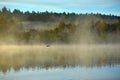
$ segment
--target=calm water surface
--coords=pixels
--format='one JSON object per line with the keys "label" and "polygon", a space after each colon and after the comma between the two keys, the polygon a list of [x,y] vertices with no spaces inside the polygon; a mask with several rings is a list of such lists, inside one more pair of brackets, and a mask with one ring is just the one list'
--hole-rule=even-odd
{"label": "calm water surface", "polygon": [[49,47],[44,46],[46,45],[41,46],[37,45],[30,46],[32,45],[22,45],[16,46],[18,45],[1,45],[0,48],[0,80],[120,80],[120,46],[118,45],[111,45],[113,44],[105,45],[101,44],[101,45],[59,45],[52,45]]}

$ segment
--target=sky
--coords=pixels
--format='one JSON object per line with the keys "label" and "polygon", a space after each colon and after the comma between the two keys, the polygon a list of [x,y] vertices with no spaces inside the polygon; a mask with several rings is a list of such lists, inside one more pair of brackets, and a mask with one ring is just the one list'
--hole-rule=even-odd
{"label": "sky", "polygon": [[0,9],[4,6],[5,6],[11,10],[18,9],[20,9],[22,11],[34,11],[38,12],[36,11],[42,12],[46,11],[53,12],[59,12],[57,13],[67,12],[72,13],[70,12],[81,13],[98,13],[107,14],[111,14],[115,15],[120,16],[120,0],[0,0]]}

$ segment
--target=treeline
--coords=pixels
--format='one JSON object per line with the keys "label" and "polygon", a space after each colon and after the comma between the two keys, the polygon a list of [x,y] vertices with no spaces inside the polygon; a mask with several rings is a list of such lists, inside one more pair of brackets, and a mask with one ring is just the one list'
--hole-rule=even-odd
{"label": "treeline", "polygon": [[59,25],[53,26],[53,28],[49,30],[43,30],[31,29],[27,32],[24,32],[23,35],[23,39],[21,40],[24,40],[26,44],[27,43],[32,43],[30,44],[35,43],[47,43],[45,44],[54,43],[69,43],[69,36],[75,32],[76,26],[74,23],[65,23],[64,20],[59,20],[61,21],[57,24]]}
{"label": "treeline", "polygon": [[0,44],[5,43],[10,44],[8,43],[12,44],[11,43],[15,44],[13,43],[17,44],[24,43],[29,44],[38,43],[36,44],[41,43],[66,43],[70,40],[68,40],[69,35],[75,32],[75,27],[77,26],[73,23],[65,23],[64,20],[61,19],[56,26],[53,26],[52,29],[48,30],[39,30],[32,28],[34,29],[29,29],[28,31],[24,31],[26,30],[22,27],[24,26],[22,25],[20,20],[16,17],[12,15],[8,14],[1,14],[0,12]]}
{"label": "treeline", "polygon": [[98,32],[103,32],[101,33],[106,32],[119,32],[120,30],[120,20],[116,20],[115,22],[111,24],[106,22],[104,19],[99,19],[101,20],[97,21],[94,27],[96,27],[96,28]]}
{"label": "treeline", "polygon": [[[108,15],[110,16],[98,14],[83,14],[67,13],[56,13],[42,12],[44,13],[37,12],[39,13],[34,12],[30,13],[31,12],[23,12],[19,10],[16,9],[12,12],[5,7],[4,6],[0,12],[0,44],[4,43],[17,44],[25,43],[28,44],[34,44],[43,43],[47,44],[52,43],[71,43],[75,41],[75,39],[71,40],[73,38],[79,39],[80,38],[85,38],[80,36],[82,35],[80,34],[85,35],[83,32],[90,34],[92,33],[92,35],[87,37],[89,37],[89,38],[95,34],[97,35],[97,38],[102,39],[104,39],[103,42],[105,41],[105,37],[107,37],[106,35],[110,33],[114,34],[114,36],[118,37],[115,39],[120,39],[120,36],[115,36],[117,35],[115,34],[120,35],[120,17],[118,16]],[[49,30],[41,30],[32,28],[27,31],[24,28],[22,23],[20,23],[24,21],[37,21],[44,22],[44,24],[47,22],[57,22],[57,25],[53,25],[51,29]],[[87,24],[87,26],[84,25]],[[90,33],[89,31],[90,28]],[[77,33],[77,37],[76,35]],[[95,35],[94,37],[96,37]],[[83,31],[84,30],[86,31]],[[119,43],[119,40],[118,41]]]}
{"label": "treeline", "polygon": [[96,14],[90,13],[92,14],[86,14],[88,13],[84,14],[80,13],[81,14],[71,13],[67,13],[63,12],[63,13],[49,12],[48,11],[44,12],[37,12],[33,11],[31,12],[27,11],[25,12],[18,10],[20,9],[14,9],[13,11],[9,11],[11,10],[6,8],[6,7],[3,7],[0,12],[0,13],[4,13],[13,15],[24,21],[38,21],[47,22],[51,22],[58,21],[61,17],[65,19],[66,20],[73,21],[77,19],[75,18],[81,18],[82,19],[86,17],[90,17],[93,16],[98,18],[109,19],[120,19],[120,17],[119,16],[111,15],[112,14],[108,15],[98,13]]}

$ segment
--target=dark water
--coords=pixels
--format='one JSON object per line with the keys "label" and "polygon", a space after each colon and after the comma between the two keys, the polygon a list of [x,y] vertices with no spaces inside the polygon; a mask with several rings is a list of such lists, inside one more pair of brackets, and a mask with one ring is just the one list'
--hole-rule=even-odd
{"label": "dark water", "polygon": [[48,47],[45,45],[40,46],[38,45],[31,46],[29,45],[23,45],[19,46],[13,45],[1,45],[0,48],[0,80],[120,80],[120,46],[118,45],[109,44],[105,45],[102,44],[98,45],[56,45],[52,45]]}

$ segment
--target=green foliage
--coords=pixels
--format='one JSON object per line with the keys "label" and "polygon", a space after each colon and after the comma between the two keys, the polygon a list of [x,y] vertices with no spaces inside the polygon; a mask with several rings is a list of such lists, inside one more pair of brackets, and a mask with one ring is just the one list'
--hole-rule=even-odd
{"label": "green foliage", "polygon": [[60,21],[56,27],[52,29],[48,30],[41,30],[31,29],[27,32],[24,32],[24,36],[23,39],[25,42],[32,43],[67,43],[70,41],[68,39],[70,35],[74,33],[75,29],[76,26],[72,23],[65,24],[65,22],[64,21]]}
{"label": "green foliage", "polygon": [[[8,8],[5,7],[4,6],[0,12],[0,41],[2,38],[3,42],[5,39],[9,40],[9,39],[14,37],[18,42],[33,43],[69,43],[69,39],[72,34],[82,34],[79,32],[80,33],[75,33],[77,29],[81,29],[82,32],[81,25],[88,24],[85,29],[92,29],[92,31],[96,34],[98,33],[100,37],[106,37],[104,36],[108,33],[115,32],[120,32],[120,21],[119,17],[111,16],[107,16],[99,14],[95,15],[96,14],[89,14],[85,15],[81,14],[78,15],[73,13],[67,13],[69,14],[63,13],[50,13],[46,11],[47,12],[37,12],[37,14],[34,10],[32,13],[28,11],[26,12],[21,12],[21,11],[17,9],[13,10],[13,12],[9,12],[11,11],[6,9]],[[43,30],[31,29],[28,31],[26,31],[24,30],[22,25],[20,23],[22,22],[18,19],[21,18],[22,18],[23,23],[25,20],[28,21],[38,21],[47,22],[56,21],[60,20],[57,25],[52,28],[54,29],[47,30]],[[116,21],[112,23],[108,23],[107,20],[107,19],[111,19],[112,22],[113,20],[112,19],[116,19]],[[85,23],[84,21],[84,18],[86,18],[88,17],[87,21]],[[99,20],[98,22],[96,18],[94,18],[94,16],[100,19]],[[80,24],[79,20],[84,22],[84,23],[82,23]],[[89,28],[89,26],[92,26],[92,28]],[[77,26],[81,26],[78,28],[77,27]],[[78,23],[75,22],[79,21],[78,22]],[[85,30],[88,31],[90,30]]]}
{"label": "green foliage", "polygon": [[0,14],[0,33],[5,34],[5,33],[9,33],[14,26],[14,19],[9,17],[8,15]]}
{"label": "green foliage", "polygon": [[105,32],[106,28],[106,24],[105,20],[102,19],[100,20],[96,23],[97,30],[100,32]]}
{"label": "green foliage", "polygon": [[9,41],[11,37],[12,38],[15,38],[16,36],[16,39],[19,35],[20,38],[20,34],[24,31],[23,30],[20,24],[18,19],[15,17],[9,14],[6,14],[0,13],[0,40],[4,40],[3,41],[5,40]]}
{"label": "green foliage", "polygon": [[3,7],[0,12],[0,13],[4,13],[11,14],[19,18],[24,21],[24,20],[27,21],[34,21],[49,22],[53,22],[58,20],[62,18],[61,17],[65,19],[70,21],[74,21],[78,18],[80,17],[81,18],[85,18],[87,15],[87,17],[91,16],[95,17],[94,16],[97,18],[110,19],[111,19],[119,18],[120,20],[120,17],[119,16],[111,15],[103,15],[99,13],[95,14],[91,13],[91,14],[86,13],[86,14],[79,13],[81,14],[71,13],[64,13],[66,12],[61,13],[49,12],[48,11],[42,12],[36,12],[34,11],[30,12],[28,11],[24,12],[17,9],[14,9],[13,12],[12,12],[5,7]]}
{"label": "green foliage", "polygon": [[115,25],[117,33],[118,32],[120,32],[120,20],[116,20]]}
{"label": "green foliage", "polygon": [[59,25],[58,24],[59,29],[63,29],[65,26],[65,24],[63,20],[60,20]]}

